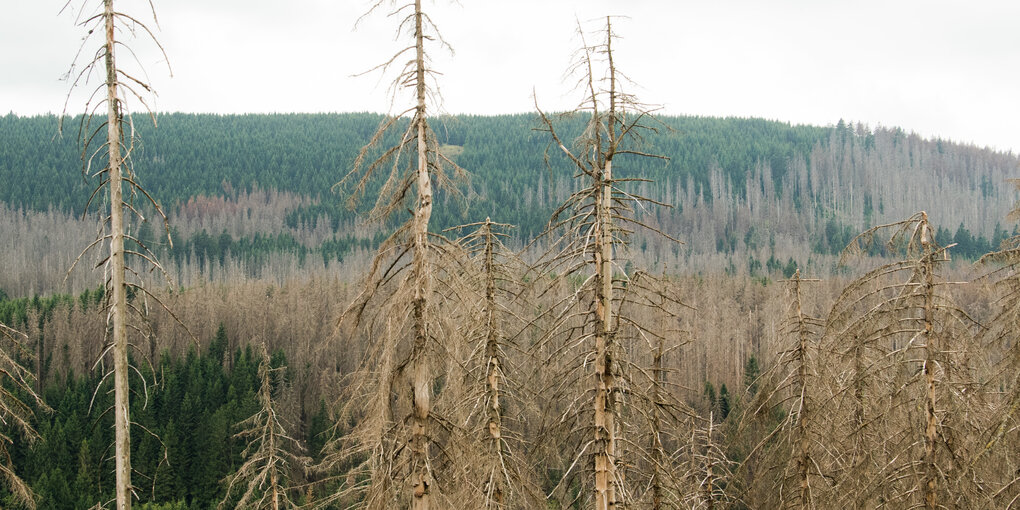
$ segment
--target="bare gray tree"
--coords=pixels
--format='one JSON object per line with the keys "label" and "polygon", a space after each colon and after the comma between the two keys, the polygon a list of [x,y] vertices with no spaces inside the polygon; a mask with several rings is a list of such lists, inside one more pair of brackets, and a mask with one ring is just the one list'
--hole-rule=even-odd
{"label": "bare gray tree", "polygon": [[[751,479],[741,490],[741,497],[763,507],[807,509],[830,506],[824,502],[831,492],[828,481],[831,477],[830,468],[820,452],[827,451],[828,430],[818,425],[824,421],[822,403],[827,401],[825,382],[819,374],[819,365],[826,362],[818,344],[824,325],[824,320],[809,315],[804,311],[802,283],[819,280],[802,279],[799,268],[789,281],[791,297],[788,316],[783,327],[783,334],[787,339],[775,365],[752,384],[760,387],[741,418],[741,428],[754,426],[749,421],[764,425],[767,433],[752,449],[743,464]],[[780,411],[782,418],[778,423],[773,422]]]}
{"label": "bare gray tree", "polygon": [[463,225],[455,229],[474,229],[458,241],[474,262],[468,282],[477,298],[473,302],[466,330],[467,352],[462,361],[465,383],[461,405],[464,427],[473,457],[463,464],[469,474],[463,486],[468,492],[461,501],[473,508],[532,508],[544,505],[544,498],[537,486],[535,468],[526,455],[533,443],[522,435],[536,414],[525,376],[531,371],[526,368],[532,360],[521,340],[529,334],[529,320],[534,306],[525,299],[527,287],[520,279],[525,270],[523,262],[504,244],[510,225],[495,223],[488,217],[485,222]]}
{"label": "bare gray tree", "polygon": [[863,251],[879,231],[891,231],[889,249],[904,255],[903,260],[877,268],[849,285],[831,312],[826,335],[831,349],[839,353],[842,361],[831,364],[842,383],[832,408],[847,414],[828,413],[830,420],[851,425],[847,428],[836,428],[833,450],[840,454],[836,483],[841,505],[863,507],[977,508],[987,505],[985,484],[968,466],[978,435],[979,402],[972,355],[978,324],[954,304],[948,288],[959,283],[943,280],[941,268],[948,260],[948,247],[938,245],[926,213],[921,212],[902,222],[874,227],[855,238],[845,254]]}
{"label": "bare gray tree", "polygon": [[[108,298],[105,309],[108,318],[109,338],[102,355],[112,357],[112,369],[103,376],[113,376],[114,403],[116,506],[119,510],[131,508],[131,490],[129,383],[129,328],[139,331],[145,340],[149,337],[138,324],[131,324],[128,317],[132,311],[144,320],[149,298],[159,301],[142,287],[138,272],[127,263],[128,257],[140,259],[165,274],[155,257],[143,243],[129,234],[127,217],[133,214],[141,221],[145,220],[135,196],[143,196],[163,221],[169,240],[169,230],[163,210],[141,186],[131,164],[136,140],[127,99],[131,97],[140,102],[155,123],[155,116],[149,107],[145,96],[152,93],[151,86],[117,63],[118,48],[131,50],[116,34],[144,32],[162,53],[162,48],[147,25],[134,16],[115,9],[113,0],[103,0],[101,9],[90,15],[84,14],[90,2],[86,0],[80,8],[79,24],[88,31],[79,54],[88,46],[93,37],[102,37],[101,43],[73,79],[72,88],[87,84],[92,75],[102,69],[103,83],[94,90],[88,100],[79,130],[82,146],[83,175],[99,180],[88,204],[104,189],[108,192],[109,214],[105,217],[96,239],[85,251],[108,241],[110,253],[96,265],[104,268]],[[106,106],[106,120],[93,127],[97,111]],[[142,293],[141,302],[128,300],[129,287]],[[151,17],[156,21],[155,11],[150,2]],[[144,359],[146,350],[137,350]]]}

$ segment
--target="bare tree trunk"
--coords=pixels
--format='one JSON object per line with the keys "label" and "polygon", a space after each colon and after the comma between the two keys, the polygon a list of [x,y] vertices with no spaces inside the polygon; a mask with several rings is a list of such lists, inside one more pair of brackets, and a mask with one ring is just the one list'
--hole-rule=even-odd
{"label": "bare tree trunk", "polygon": [[596,354],[595,370],[596,382],[595,413],[595,470],[596,510],[612,510],[616,507],[615,482],[615,448],[614,370],[611,352],[611,329],[610,318],[612,302],[612,249],[609,217],[610,193],[605,178],[611,168],[608,161],[601,182],[597,184],[597,203],[595,242],[596,286],[596,330],[595,334]]}
{"label": "bare tree trunk", "polygon": [[[925,258],[922,262],[922,270],[924,274],[924,315],[925,359],[923,370],[925,375],[927,395],[926,402],[925,457],[924,464],[925,470],[924,496],[926,509],[933,510],[937,508],[937,487],[938,467],[936,463],[936,447],[937,433],[935,407],[935,374],[934,369],[935,339],[933,334],[934,316],[934,294],[935,290],[932,258],[934,254],[930,247],[930,240],[922,236],[922,253]],[[922,212],[924,225],[927,226],[927,215]]]}
{"label": "bare tree trunk", "polygon": [[113,328],[114,394],[116,503],[118,510],[128,510],[131,506],[130,421],[129,414],[128,362],[126,318],[126,272],[124,254],[124,225],[122,192],[121,121],[118,94],[118,80],[115,59],[115,13],[112,0],[104,0],[104,12],[106,36],[105,60],[108,115],[108,151],[111,236],[110,244],[111,284],[111,309]]}
{"label": "bare tree trunk", "polygon": [[414,246],[414,294],[413,301],[414,335],[413,351],[411,355],[413,376],[413,417],[411,445],[412,457],[413,510],[426,510],[430,509],[430,495],[431,483],[428,454],[428,435],[427,426],[431,409],[431,379],[425,357],[427,349],[428,334],[426,322],[426,297],[430,291],[430,276],[426,262],[428,243],[428,225],[432,209],[432,190],[427,158],[427,143],[425,66],[421,0],[415,0],[416,76],[417,107],[414,120],[416,124],[418,160],[417,171],[417,193],[418,199],[413,226]]}
{"label": "bare tree trunk", "polygon": [[[272,469],[270,479],[272,490],[272,506],[273,510],[280,510],[279,500],[280,502],[279,491],[279,484],[278,475],[275,466]],[[275,441],[275,435],[270,437],[270,443],[269,447],[273,450],[277,448]]]}
{"label": "bare tree trunk", "polygon": [[662,403],[661,388],[664,382],[665,374],[662,364],[664,339],[661,335],[658,339],[657,348],[654,354],[652,372],[653,377],[652,396],[652,406],[651,455],[653,464],[652,487],[652,510],[659,510],[663,509],[662,468],[665,459],[661,437],[661,421],[657,407]]}
{"label": "bare tree trunk", "polygon": [[[608,133],[609,137],[609,150],[605,153],[596,153],[596,164],[602,163],[602,169],[595,168],[596,213],[595,224],[596,305],[596,359],[595,440],[596,510],[612,510],[616,508],[616,422],[615,379],[612,355],[612,323],[613,275],[612,271],[613,243],[611,228],[612,186],[612,158],[616,148],[615,71],[612,60],[611,41],[611,31],[607,35],[607,51],[610,77]],[[607,32],[612,29],[607,17]],[[604,156],[604,162],[598,161]]]}
{"label": "bare tree trunk", "polygon": [[809,440],[807,436],[807,426],[806,421],[808,417],[807,386],[807,353],[809,333],[802,307],[801,296],[801,279],[799,268],[793,278],[795,285],[795,306],[798,323],[798,346],[795,352],[795,362],[797,366],[797,375],[794,381],[794,393],[799,396],[799,410],[797,416],[797,467],[799,480],[800,500],[800,506],[805,509],[810,508],[810,492],[808,479],[810,458],[809,453]]}
{"label": "bare tree trunk", "polygon": [[714,420],[711,412],[708,421],[707,439],[706,444],[707,460],[705,478],[703,485],[703,501],[707,509],[712,510],[714,509],[715,496],[714,492],[715,476],[713,472],[715,461],[715,457],[711,455],[712,444],[713,440],[713,424]]}
{"label": "bare tree trunk", "polygon": [[[486,350],[487,364],[486,377],[489,406],[488,413],[488,427],[492,449],[501,459],[503,452],[502,425],[500,402],[500,381],[502,368],[499,356],[498,341],[497,311],[496,298],[495,265],[493,249],[494,242],[490,218],[486,218],[485,229],[485,238],[484,267],[486,278],[486,298],[485,311],[487,327]],[[492,501],[496,508],[503,508],[504,502],[503,477],[498,473],[490,473],[488,490],[492,495]]]}

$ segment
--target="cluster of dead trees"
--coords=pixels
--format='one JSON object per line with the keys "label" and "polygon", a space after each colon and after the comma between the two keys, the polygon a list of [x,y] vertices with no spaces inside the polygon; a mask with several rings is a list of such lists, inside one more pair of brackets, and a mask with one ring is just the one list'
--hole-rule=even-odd
{"label": "cluster of dead trees", "polygon": [[[564,157],[572,164],[578,186],[556,211],[540,241],[520,254],[507,249],[502,241],[510,227],[488,219],[440,233],[428,229],[437,186],[454,195],[467,174],[441,152],[430,123],[430,99],[436,95],[425,45],[445,42],[418,0],[392,11],[413,41],[380,68],[406,60],[394,82],[395,91],[410,90],[415,103],[385,120],[338,187],[357,202],[377,173],[386,177],[369,216],[378,222],[406,218],[382,244],[359,291],[337,320],[334,336],[357,366],[342,376],[335,426],[316,466],[301,456],[274,399],[272,372],[264,353],[259,412],[239,425],[251,444],[227,489],[245,507],[414,508],[708,508],[961,507],[1008,508],[1020,499],[1020,415],[1020,351],[1017,346],[1019,239],[985,259],[998,268],[987,280],[1003,291],[990,321],[979,321],[954,304],[952,287],[943,270],[952,248],[939,245],[925,213],[864,232],[847,251],[861,250],[881,232],[901,259],[871,270],[845,287],[824,319],[813,317],[802,306],[808,280],[795,273],[783,338],[789,339],[768,370],[737,396],[740,412],[723,417],[688,396],[676,371],[683,345],[700,340],[688,323],[699,311],[685,303],[674,281],[633,268],[627,256],[631,232],[642,229],[679,243],[641,220],[636,212],[665,205],[630,191],[629,184],[640,179],[615,177],[614,168],[632,158],[659,158],[640,149],[643,135],[658,128],[650,108],[625,91],[627,82],[613,58],[614,28],[608,17],[593,44],[582,29],[576,71],[584,129],[576,139],[563,139],[555,118],[540,111],[541,127],[550,137],[550,157]],[[109,246],[97,265],[104,269],[103,343],[94,366],[112,379],[114,398],[116,509],[130,509],[132,498],[129,391],[146,391],[147,383],[128,361],[148,359],[156,333],[147,317],[163,301],[140,284],[140,266],[162,271],[160,264],[130,230],[144,203],[160,218],[163,212],[139,185],[130,165],[134,144],[124,98],[131,94],[143,103],[147,85],[117,66],[118,29],[149,32],[145,25],[104,1],[102,10],[82,22],[105,38],[79,76],[104,69],[105,79],[87,110],[106,106],[106,118],[83,116],[83,173],[98,181],[96,196],[106,196],[94,246]],[[31,439],[30,410],[20,395],[36,399],[29,374],[14,356],[0,358],[4,373],[20,392],[0,394],[0,417],[12,421]],[[26,505],[32,495],[9,468],[5,437],[0,437],[0,472]],[[298,469],[317,472],[318,489],[291,485]],[[2,325],[3,340],[18,349],[23,335]]]}
{"label": "cluster of dead trees", "polygon": [[984,326],[954,305],[939,266],[948,259],[924,213],[895,224],[873,228],[855,239],[847,251],[860,250],[880,232],[888,231],[889,249],[904,259],[871,271],[845,288],[826,319],[810,317],[802,308],[801,274],[794,275],[790,318],[785,329],[792,341],[761,380],[749,381],[743,411],[720,427],[712,413],[699,413],[672,388],[666,358],[686,340],[684,317],[691,312],[667,281],[628,267],[625,253],[633,229],[656,230],[635,218],[634,209],[665,205],[633,193],[612,171],[617,157],[658,157],[639,150],[642,133],[656,129],[648,108],[626,93],[611,50],[615,36],[608,18],[597,44],[583,43],[576,66],[584,99],[577,111],[588,121],[578,139],[563,140],[552,117],[539,111],[552,150],[573,163],[578,186],[551,218],[542,250],[526,252],[536,260],[526,267],[499,243],[499,225],[490,220],[466,226],[471,232],[460,240],[428,231],[435,181],[452,193],[459,168],[439,151],[428,123],[425,40],[441,40],[417,1],[402,22],[415,39],[404,52],[414,52],[395,83],[416,91],[409,123],[388,120],[362,154],[367,154],[390,128],[400,127],[404,134],[375,160],[359,159],[349,178],[356,198],[376,170],[390,168],[372,215],[383,220],[408,203],[412,216],[382,246],[360,294],[338,321],[343,338],[372,337],[372,343],[360,343],[362,366],[350,375],[334,439],[327,444],[323,468],[337,474],[326,504],[424,509],[468,504],[474,508],[532,508],[545,505],[594,508],[747,506],[754,507],[1001,507],[1015,504],[1020,488],[1009,458],[1015,433],[1015,386],[1006,374],[990,380],[979,362],[1002,356],[974,348]]}

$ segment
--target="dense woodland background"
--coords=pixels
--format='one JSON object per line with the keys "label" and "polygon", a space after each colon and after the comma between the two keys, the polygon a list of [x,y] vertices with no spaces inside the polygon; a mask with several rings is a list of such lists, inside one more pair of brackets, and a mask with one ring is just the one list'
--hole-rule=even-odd
{"label": "dense woodland background", "polygon": [[[132,417],[153,433],[136,437],[132,445],[140,500],[156,508],[214,508],[225,496],[224,478],[239,467],[245,445],[235,425],[258,410],[258,359],[252,347],[265,342],[279,371],[273,382],[283,414],[310,460],[320,460],[347,376],[355,371],[371,337],[342,337],[335,320],[355,297],[375,249],[388,233],[387,228],[365,224],[345,203],[345,190],[332,188],[383,119],[371,114],[233,116],[168,114],[159,116],[159,129],[137,124],[143,145],[134,158],[143,183],[170,213],[172,250],[157,223],[131,224],[131,232],[160,256],[174,281],[172,291],[154,274],[148,284],[181,322],[157,306],[149,309],[149,359],[140,378],[156,384],[132,400]],[[926,140],[898,129],[838,123],[827,127],[796,126],[767,120],[669,117],[643,140],[642,150],[667,156],[669,160],[620,161],[617,173],[651,179],[634,187],[641,195],[672,204],[672,209],[638,207],[636,216],[684,244],[637,232],[625,254],[627,275],[636,266],[661,276],[686,304],[667,362],[675,396],[721,431],[707,437],[723,449],[717,476],[762,452],[759,446],[786,423],[787,403],[758,401],[771,373],[787,363],[791,293],[787,280],[796,272],[822,281],[804,285],[803,314],[827,317],[851,280],[896,258],[883,231],[863,256],[840,266],[839,255],[861,230],[927,210],[939,244],[952,245],[945,279],[964,282],[947,292],[982,329],[1000,322],[992,280],[977,277],[1000,266],[974,266],[974,261],[1017,232],[1008,215],[1018,195],[1007,179],[1018,176],[1018,156],[940,140]],[[27,333],[31,352],[21,356],[38,375],[36,388],[54,410],[37,414],[40,439],[31,445],[15,440],[11,452],[15,467],[39,495],[39,508],[85,508],[110,496],[110,418],[98,412],[109,395],[95,392],[105,318],[97,313],[103,294],[88,260],[67,274],[78,252],[94,238],[98,219],[82,212],[93,186],[78,172],[79,148],[73,136],[56,136],[56,117],[0,117],[0,219],[0,322]],[[507,245],[533,260],[545,241],[524,248],[546,225],[554,208],[576,189],[570,166],[550,145],[533,115],[447,118],[434,123],[444,153],[471,174],[458,193],[440,192],[430,228],[436,232],[487,217],[513,225]],[[537,482],[552,507],[567,506],[580,488],[558,483],[572,458],[548,453],[549,444],[535,444],[532,461],[545,467]],[[755,463],[746,463],[729,475],[732,492],[718,501],[753,506]],[[291,476],[297,500],[310,503],[336,489],[335,481],[306,486],[320,475],[302,471]],[[520,420],[520,437],[545,438],[549,420],[534,409],[510,409]],[[987,368],[1007,358],[976,336],[966,351]],[[521,357],[522,371],[541,382],[541,362]],[[1016,505],[1017,489],[1007,487],[997,502]],[[581,131],[583,116],[564,122],[565,133]],[[1003,381],[994,392],[1009,393],[1008,372],[993,372]],[[1016,415],[1003,432],[1016,444]],[[538,345],[536,332],[517,341]],[[1007,351],[1015,337],[996,339]],[[131,298],[148,307],[145,296]],[[540,296],[532,304],[551,305]]]}
{"label": "dense woodland background", "polygon": [[[1006,217],[1017,195],[1007,179],[1016,176],[1017,156],[941,140],[925,140],[896,128],[874,128],[842,122],[830,127],[797,126],[758,119],[668,117],[643,141],[641,149],[668,157],[668,161],[635,159],[619,166],[620,176],[649,178],[633,191],[674,206],[639,210],[638,215],[684,242],[680,245],[637,231],[629,258],[639,267],[676,273],[721,272],[770,278],[798,267],[818,277],[834,274],[837,256],[855,234],[873,225],[896,221],[921,210],[929,210],[941,243],[955,243],[954,256],[972,260],[993,249],[1016,228]],[[174,249],[169,250],[159,222],[132,226],[137,237],[156,251],[181,286],[259,276],[281,283],[296,275],[360,274],[357,268],[385,236],[385,230],[366,226],[347,205],[345,190],[333,188],[383,118],[372,114],[203,115],[161,114],[158,130],[142,122],[136,124],[142,144],[135,156],[141,181],[170,214]],[[14,297],[81,292],[94,286],[89,267],[80,267],[65,280],[65,272],[95,232],[96,218],[81,214],[94,186],[78,172],[79,148],[74,135],[57,136],[56,117],[0,116],[0,180],[9,184],[0,190],[0,235],[9,241],[0,262],[8,270],[0,274],[0,289]],[[567,161],[550,146],[534,115],[440,118],[436,130],[444,151],[471,174],[458,193],[440,192],[431,228],[436,231],[486,218],[514,225],[512,245],[519,248],[543,231],[554,208],[577,188]],[[585,119],[579,117],[565,124],[567,136],[578,133]]]}

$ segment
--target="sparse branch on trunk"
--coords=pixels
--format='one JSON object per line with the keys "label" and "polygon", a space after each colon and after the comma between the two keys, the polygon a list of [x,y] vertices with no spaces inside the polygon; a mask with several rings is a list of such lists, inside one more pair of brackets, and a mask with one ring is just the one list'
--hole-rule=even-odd
{"label": "sparse branch on trunk", "polygon": [[832,427],[841,437],[833,451],[843,452],[834,478],[838,494],[858,493],[856,498],[845,497],[841,503],[861,508],[881,502],[893,505],[929,508],[981,506],[985,500],[984,478],[964,465],[974,451],[979,403],[970,352],[973,338],[983,328],[954,304],[948,288],[955,283],[941,278],[942,267],[948,260],[948,247],[938,245],[926,212],[921,212],[906,220],[869,229],[852,241],[844,256],[863,250],[880,231],[890,231],[890,251],[902,254],[903,260],[874,269],[845,288],[826,322],[826,343],[841,357],[827,369],[841,384],[832,394],[833,407],[846,415],[850,428]]}

